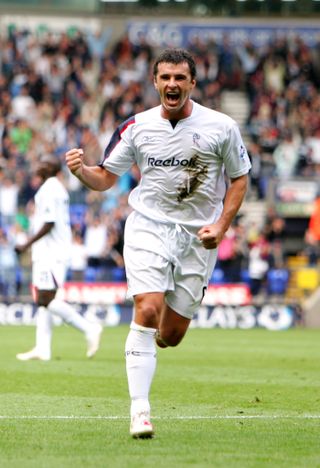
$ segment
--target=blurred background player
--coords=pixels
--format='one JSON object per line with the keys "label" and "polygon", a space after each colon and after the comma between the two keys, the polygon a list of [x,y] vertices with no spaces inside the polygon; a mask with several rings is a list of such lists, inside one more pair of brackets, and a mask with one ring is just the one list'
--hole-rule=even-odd
{"label": "blurred background player", "polygon": [[[133,116],[118,127],[105,151],[105,156],[101,165],[91,166],[83,162],[84,152],[82,148],[73,148],[65,154],[68,168],[90,189],[104,191],[114,185],[119,177],[137,163],[141,174],[140,184],[130,194],[129,202],[133,210],[126,221],[124,255],[129,293],[134,299],[134,314],[126,344],[126,360],[129,389],[131,400],[131,419],[130,432],[133,437],[152,437],[154,432],[150,419],[149,393],[156,366],[156,353],[155,340],[160,347],[175,346],[181,342],[194,315],[201,303],[216,261],[218,246],[240,207],[247,189],[250,162],[237,125],[230,117],[196,103],[190,96],[196,84],[196,68],[194,60],[187,51],[179,49],[167,49],[156,60],[153,70],[154,85],[160,97],[161,104]],[[226,187],[225,175],[231,181]]]}
{"label": "blurred background player", "polygon": [[60,161],[56,157],[49,155],[44,155],[39,161],[36,172],[42,182],[34,198],[35,208],[33,219],[33,234],[24,244],[15,246],[16,253],[21,254],[32,245],[32,279],[34,299],[38,306],[36,332],[36,343],[34,348],[27,352],[17,354],[17,359],[24,361],[33,359],[46,360],[51,360],[51,343],[53,322],[52,314],[57,315],[66,322],[84,333],[87,343],[87,358],[93,357],[99,347],[102,328],[100,324],[90,322],[76,312],[72,306],[65,302],[56,298],[56,292],[64,283],[69,264],[72,238],[69,215],[69,196],[64,186],[57,176],[61,169]]}

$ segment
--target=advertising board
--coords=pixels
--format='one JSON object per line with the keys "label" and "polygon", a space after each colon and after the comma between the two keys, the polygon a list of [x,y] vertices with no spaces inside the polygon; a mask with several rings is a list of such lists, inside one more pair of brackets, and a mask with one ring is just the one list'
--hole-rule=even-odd
{"label": "advertising board", "polygon": [[[257,327],[261,327],[273,330],[282,330],[294,326],[298,317],[297,310],[294,305],[272,304],[254,305],[247,284],[231,284],[229,285],[210,285],[199,310],[195,315],[190,327],[207,328],[238,328],[245,329]],[[129,324],[132,318],[132,302],[126,298],[126,283],[66,283],[65,287],[59,293],[59,297],[72,303],[79,313],[86,316],[89,320],[98,321],[104,326],[111,327],[123,324]],[[9,304],[0,303],[0,325],[34,325],[36,318],[36,306],[31,303],[14,302]],[[55,325],[61,325],[61,319],[54,317]]]}

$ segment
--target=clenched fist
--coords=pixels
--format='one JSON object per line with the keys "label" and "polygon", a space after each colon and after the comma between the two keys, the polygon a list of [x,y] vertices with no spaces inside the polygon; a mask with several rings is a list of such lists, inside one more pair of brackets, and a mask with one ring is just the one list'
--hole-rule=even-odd
{"label": "clenched fist", "polygon": [[81,175],[83,167],[83,157],[84,151],[80,148],[74,148],[70,150],[65,154],[66,163],[70,171],[77,177]]}
{"label": "clenched fist", "polygon": [[218,225],[215,224],[211,225],[205,226],[198,231],[198,238],[202,243],[203,247],[207,249],[212,249],[217,248],[221,241],[224,235],[224,231],[220,229]]}

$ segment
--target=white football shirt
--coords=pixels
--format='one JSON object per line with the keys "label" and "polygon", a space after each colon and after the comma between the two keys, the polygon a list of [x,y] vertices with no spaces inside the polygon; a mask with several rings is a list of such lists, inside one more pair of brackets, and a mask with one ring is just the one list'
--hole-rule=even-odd
{"label": "white football shirt", "polygon": [[33,233],[37,232],[46,223],[54,223],[52,230],[32,245],[32,261],[48,261],[48,263],[52,260],[66,262],[70,260],[71,248],[71,233],[69,209],[69,195],[62,183],[55,177],[50,177],[41,185],[35,196],[35,212],[33,218]]}
{"label": "white football shirt", "polygon": [[178,121],[173,128],[170,121],[161,117],[161,105],[135,115],[118,127],[105,151],[105,156],[101,165],[110,171],[120,176],[136,163],[140,169],[141,177],[139,184],[130,194],[129,203],[133,209],[156,221],[177,223],[196,228],[212,223],[221,215],[223,199],[226,191],[225,173],[229,178],[235,178],[248,173],[251,166],[250,161],[237,125],[231,118],[224,114],[207,108],[193,101],[193,110],[189,117]]}

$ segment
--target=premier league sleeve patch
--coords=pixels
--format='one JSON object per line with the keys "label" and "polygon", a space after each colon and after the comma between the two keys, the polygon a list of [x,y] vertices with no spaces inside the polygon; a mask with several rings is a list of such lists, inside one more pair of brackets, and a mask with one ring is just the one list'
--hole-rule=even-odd
{"label": "premier league sleeve patch", "polygon": [[240,145],[239,150],[239,156],[241,160],[245,160],[247,156],[247,152],[246,148],[242,145]]}

